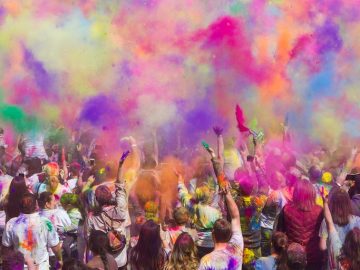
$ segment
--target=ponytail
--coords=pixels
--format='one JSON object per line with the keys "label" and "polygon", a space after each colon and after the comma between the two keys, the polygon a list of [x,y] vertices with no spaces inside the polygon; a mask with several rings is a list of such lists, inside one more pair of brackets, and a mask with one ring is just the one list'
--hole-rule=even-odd
{"label": "ponytail", "polygon": [[276,270],[289,270],[287,263],[288,263],[287,249],[288,245],[288,239],[286,235],[284,233],[280,232],[275,232],[272,237],[272,245],[273,251],[277,254],[276,263]]}
{"label": "ponytail", "polygon": [[100,251],[99,255],[104,265],[104,270],[109,270],[107,257],[107,253],[105,249],[100,249],[102,250],[98,250]]}

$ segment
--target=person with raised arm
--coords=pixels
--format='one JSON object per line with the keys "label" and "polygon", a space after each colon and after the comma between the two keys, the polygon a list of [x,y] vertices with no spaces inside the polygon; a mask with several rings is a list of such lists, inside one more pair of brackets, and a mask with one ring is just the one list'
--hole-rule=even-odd
{"label": "person with raised arm", "polygon": [[214,243],[214,251],[204,256],[201,260],[199,270],[221,270],[232,269],[241,270],[242,268],[243,255],[244,243],[240,223],[240,214],[236,204],[229,191],[229,187],[225,187],[223,191],[225,198],[225,202],[227,206],[229,214],[231,218],[231,223],[224,219],[218,219],[214,224],[212,231],[212,236]]}
{"label": "person with raised arm", "polygon": [[[103,233],[108,233],[112,231],[117,231],[121,241],[128,237],[128,228],[131,224],[128,209],[128,198],[124,181],[120,176],[122,167],[126,158],[130,152],[126,150],[123,154],[119,162],[115,183],[115,202],[113,199],[113,194],[107,185],[99,185],[95,191],[95,197],[98,204],[99,208],[89,214],[85,222],[85,233],[88,240],[92,230],[97,230],[105,232]],[[125,244],[121,250],[115,251],[113,254],[119,268],[123,267],[124,268],[127,262],[127,248]]]}
{"label": "person with raised arm", "polygon": [[[194,196],[190,194],[185,184],[183,177],[175,171],[178,176],[178,194],[182,205],[187,208],[195,221],[195,228],[197,232],[197,239],[196,243],[198,252],[199,259],[213,250],[214,246],[213,240],[211,236],[211,231],[216,220],[218,220],[222,216],[220,211],[216,208],[210,205],[211,201],[210,190],[208,186],[204,185],[196,188]],[[215,157],[215,153],[211,148],[211,154],[214,159]]]}

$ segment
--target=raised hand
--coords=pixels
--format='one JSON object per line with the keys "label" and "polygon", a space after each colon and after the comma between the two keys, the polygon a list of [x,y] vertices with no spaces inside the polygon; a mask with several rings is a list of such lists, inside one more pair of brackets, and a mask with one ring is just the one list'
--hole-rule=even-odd
{"label": "raised hand", "polygon": [[218,136],[221,136],[223,132],[223,128],[222,128],[218,126],[214,126],[213,129],[214,133]]}
{"label": "raised hand", "polygon": [[123,163],[130,153],[130,151],[128,150],[124,152],[123,153],[120,159],[120,163]]}

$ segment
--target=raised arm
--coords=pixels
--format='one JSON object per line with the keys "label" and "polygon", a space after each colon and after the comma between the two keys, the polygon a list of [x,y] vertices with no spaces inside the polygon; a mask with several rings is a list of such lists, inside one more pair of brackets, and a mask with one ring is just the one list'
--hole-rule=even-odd
{"label": "raised arm", "polygon": [[[130,151],[124,151],[119,161],[118,168],[117,172],[116,183],[123,183],[124,181],[124,180],[121,176],[122,170],[123,165],[126,159],[130,153]],[[122,180],[120,179],[122,178]]]}
{"label": "raised arm", "polygon": [[66,159],[65,154],[65,149],[66,148],[62,147],[61,157],[63,170],[64,172],[64,181],[67,181],[68,179],[68,175],[69,177],[68,171]]}
{"label": "raised arm", "polygon": [[352,167],[358,154],[358,149],[357,147],[353,147],[351,151],[351,154],[344,167],[342,171],[338,177],[336,181],[337,185],[341,187],[344,183],[346,179],[347,174],[348,174]]}
{"label": "raised arm", "polygon": [[231,220],[232,231],[241,231],[240,216],[240,214],[237,206],[228,188],[226,188],[224,192],[225,192],[225,201],[227,205],[229,216],[230,214]]}
{"label": "raised arm", "polygon": [[215,135],[216,133],[217,139],[217,156],[220,161],[221,166],[225,165],[224,164],[224,143],[222,133],[223,133],[223,129],[220,127],[215,127],[213,128]]}

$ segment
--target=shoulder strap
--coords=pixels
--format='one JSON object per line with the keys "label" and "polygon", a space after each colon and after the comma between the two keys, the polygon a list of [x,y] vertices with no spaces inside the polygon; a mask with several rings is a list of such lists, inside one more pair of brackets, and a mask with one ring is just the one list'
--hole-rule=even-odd
{"label": "shoulder strap", "polygon": [[[109,228],[111,229],[107,231],[109,231],[114,229],[113,225],[114,215],[114,211],[112,217],[110,217],[106,211],[103,211],[100,215],[105,225],[105,226],[111,227]],[[107,222],[106,224],[104,217],[102,216],[103,212],[105,216],[110,220],[110,226],[109,225]]]}

